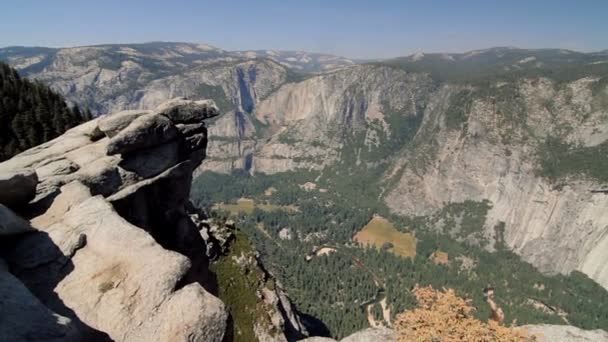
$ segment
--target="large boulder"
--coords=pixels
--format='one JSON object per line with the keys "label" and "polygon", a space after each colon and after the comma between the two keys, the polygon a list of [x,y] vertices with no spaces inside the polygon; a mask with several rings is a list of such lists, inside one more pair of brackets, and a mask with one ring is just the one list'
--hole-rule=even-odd
{"label": "large boulder", "polygon": [[38,178],[36,172],[31,169],[23,169],[5,173],[0,172],[0,203],[12,208],[15,207],[19,207],[25,205],[36,196],[36,186],[38,182]]}
{"label": "large boulder", "polygon": [[153,342],[176,341],[200,342],[215,341],[222,341],[227,325],[227,313],[222,302],[218,298],[211,295],[197,284],[191,284],[179,290],[166,302],[158,310],[158,314],[143,325],[139,334],[130,336],[129,341]]}
{"label": "large boulder", "polygon": [[186,160],[190,160],[193,168],[197,168],[204,158],[207,141],[207,130],[204,122],[191,120],[208,118],[218,112],[212,102],[177,99],[161,105],[158,110],[146,110],[126,111],[101,117],[71,129],[58,138],[24,152],[0,164],[0,202],[11,207],[32,202],[42,207],[46,207],[62,186],[73,181],[79,181],[88,186],[94,194],[110,196],[124,188],[155,176]]}
{"label": "large boulder", "polygon": [[177,128],[173,124],[166,116],[151,114],[147,114],[138,117],[125,128],[112,137],[107,146],[107,154],[109,155],[126,153],[157,146],[168,142],[176,138],[178,134]]}
{"label": "large boulder", "polygon": [[[217,109],[210,102],[181,100],[162,106],[162,113],[157,110],[124,112],[94,120],[70,130],[60,137],[24,152],[0,164],[0,174],[7,175],[0,179],[0,198],[9,205],[24,206],[18,210],[30,220],[24,220],[4,205],[0,205],[0,256],[9,265],[0,269],[0,340],[21,341],[23,336],[32,336],[33,340],[69,340],[75,331],[81,340],[113,341],[222,341],[227,325],[227,312],[222,302],[203,287],[210,283],[205,243],[186,211],[193,171],[205,157],[206,127],[201,120],[216,114]],[[18,300],[27,306],[21,315],[17,309]],[[23,317],[32,316],[32,323]],[[6,316],[12,320],[5,325]]]}
{"label": "large boulder", "polygon": [[164,341],[166,336],[175,336],[176,340],[221,341],[226,324],[226,312],[222,302],[207,292],[198,284],[192,284],[179,291],[175,291],[180,281],[191,266],[190,261],[184,256],[161,247],[148,233],[124,220],[103,197],[90,195],[86,186],[76,182],[64,186],[46,213],[32,220],[39,233],[31,234],[16,242],[4,254],[11,267],[24,284],[54,312],[64,315],[78,323],[78,328],[92,338],[99,338],[106,335],[115,341]]}
{"label": "large boulder", "polygon": [[182,98],[176,98],[158,106],[156,112],[167,117],[176,123],[186,124],[191,123],[199,123],[207,119],[217,116],[219,112],[218,108],[213,100],[205,100],[193,101]]}
{"label": "large boulder", "polygon": [[140,116],[152,113],[147,110],[127,110],[123,111],[109,115],[102,116],[99,120],[99,128],[107,137],[112,138],[122,130],[128,126],[133,121]]}
{"label": "large boulder", "polygon": [[[608,332],[601,330],[585,330],[569,325],[558,325],[541,324],[537,325],[526,325],[521,327],[527,330],[530,334],[536,337],[539,342],[599,342],[608,341]],[[385,342],[396,341],[396,337],[393,330],[386,328],[370,328],[354,333],[339,341],[342,342]],[[313,337],[302,340],[301,342],[325,342],[338,341],[329,338],[321,337]]]}
{"label": "large boulder", "polygon": [[537,325],[527,325],[522,327],[527,330],[532,334],[536,336],[539,342],[603,342],[608,341],[608,332],[599,329],[597,330],[584,330],[573,326],[565,325],[558,325],[541,324]]}
{"label": "large boulder", "polygon": [[341,340],[341,342],[378,342],[382,341],[385,342],[389,342],[396,341],[395,334],[393,330],[386,328],[369,328],[353,334]]}

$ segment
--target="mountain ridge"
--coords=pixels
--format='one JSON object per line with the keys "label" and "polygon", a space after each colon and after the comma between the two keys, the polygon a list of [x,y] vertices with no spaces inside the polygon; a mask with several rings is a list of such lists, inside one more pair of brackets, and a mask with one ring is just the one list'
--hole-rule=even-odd
{"label": "mountain ridge", "polygon": [[[238,57],[202,60],[195,66],[181,66],[177,60],[153,57],[160,64],[146,65],[147,55],[121,60],[116,70],[103,68],[105,53],[82,57],[68,50],[36,75],[77,101],[93,101],[103,113],[111,108],[145,110],[176,94],[193,98],[212,97],[227,113],[211,121],[209,129],[209,156],[196,174],[225,173],[200,186],[218,185],[220,192],[242,182],[234,175],[244,170],[252,187],[267,185],[270,195],[260,194],[256,201],[279,200],[282,205],[299,205],[312,213],[308,220],[320,226],[289,223],[289,214],[254,212],[260,220],[269,219],[268,227],[252,225],[249,233],[265,232],[257,241],[267,254],[280,253],[264,241],[269,238],[299,249],[310,243],[334,243],[333,238],[352,249],[351,235],[374,214],[391,215],[401,230],[418,233],[427,251],[434,238],[443,241],[437,248],[449,248],[456,264],[471,257],[461,248],[474,247],[478,258],[453,272],[475,272],[475,262],[486,262],[490,251],[523,268],[527,261],[546,274],[553,275],[558,288],[580,285],[584,290],[608,286],[606,219],[606,195],[589,192],[605,183],[601,170],[608,138],[608,69],[601,54],[577,54],[572,59],[558,50],[497,49],[463,57],[463,68],[441,55],[421,55],[396,61],[352,65],[319,74],[295,74],[291,69],[271,59]],[[324,220],[316,216],[331,215],[324,206],[311,208],[311,204],[348,206],[337,220]],[[559,323],[561,318],[543,312],[529,313],[527,302],[521,302],[522,311],[543,322]],[[348,321],[339,326],[340,333],[348,332],[348,323],[363,324],[358,316],[349,314]],[[268,181],[284,182],[290,182],[273,197]],[[217,195],[223,202],[244,196],[243,188],[235,198]],[[389,305],[402,309],[401,296]],[[282,222],[280,236],[271,223]],[[294,236],[303,241],[301,247],[287,237]],[[455,247],[440,239],[451,239],[461,247]],[[428,258],[424,255],[415,261],[423,264]],[[323,196],[333,196],[324,204]],[[576,322],[585,327],[591,322]],[[328,308],[316,307],[319,313]]]}

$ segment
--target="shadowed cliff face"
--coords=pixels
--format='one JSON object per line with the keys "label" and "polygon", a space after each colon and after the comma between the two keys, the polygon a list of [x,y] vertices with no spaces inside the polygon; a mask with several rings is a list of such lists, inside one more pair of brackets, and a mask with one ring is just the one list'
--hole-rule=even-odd
{"label": "shadowed cliff face", "polygon": [[[0,338],[8,340],[32,340],[201,341],[223,341],[229,318],[224,303],[212,293],[217,293],[217,279],[209,267],[209,255],[215,253],[209,241],[214,238],[201,220],[201,214],[189,202],[192,172],[205,158],[207,131],[204,121],[217,115],[219,110],[213,101],[193,101],[177,98],[162,104],[153,110],[123,112],[101,117],[73,129],[56,139],[20,154],[0,165],[0,184],[20,191],[3,191],[2,200],[30,221],[25,221],[8,208],[0,205],[1,280],[2,296],[18,295],[29,309],[21,312],[14,306],[22,303],[10,301],[0,303],[8,323],[0,326]],[[261,329],[270,329],[279,342],[284,326],[270,326]],[[283,316],[278,306],[268,305],[265,314]]]}

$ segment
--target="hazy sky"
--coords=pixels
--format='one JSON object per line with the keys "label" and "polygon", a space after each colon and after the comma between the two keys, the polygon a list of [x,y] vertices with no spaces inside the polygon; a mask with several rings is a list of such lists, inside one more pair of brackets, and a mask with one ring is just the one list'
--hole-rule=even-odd
{"label": "hazy sky", "polygon": [[231,0],[198,1],[114,0],[0,0],[0,46],[22,45],[59,47],[108,43],[128,43],[154,41],[181,41],[207,43],[228,50],[265,49],[303,50],[336,54],[356,58],[376,58],[398,56],[420,51],[431,52],[455,52],[495,46],[514,46],[528,48],[552,47],[587,51],[608,50],[608,0],[512,0],[508,1],[488,0],[429,0],[423,1],[301,0],[297,1]]}

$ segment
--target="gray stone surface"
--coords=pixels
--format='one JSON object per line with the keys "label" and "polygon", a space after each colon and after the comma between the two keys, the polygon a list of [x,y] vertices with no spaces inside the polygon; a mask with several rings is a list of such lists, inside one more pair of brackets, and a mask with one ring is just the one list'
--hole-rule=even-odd
{"label": "gray stone surface", "polygon": [[175,123],[188,124],[195,123],[199,123],[206,119],[214,117],[218,115],[219,111],[214,101],[212,100],[205,100],[191,101],[184,98],[178,98],[166,102],[157,107],[155,111],[169,118]]}
{"label": "gray stone surface", "polygon": [[[356,332],[350,335],[339,341],[339,342],[392,342],[397,341],[393,330],[386,328],[368,328],[363,330]],[[310,338],[304,339],[300,342],[338,342],[338,341],[330,338],[320,337],[312,337]]]}
{"label": "gray stone surface", "polygon": [[523,327],[536,336],[539,342],[604,342],[608,341],[608,332],[601,330],[584,330],[573,326],[563,325],[555,325],[541,324],[539,325],[527,325]]}
{"label": "gray stone surface", "polygon": [[27,221],[20,217],[7,207],[1,204],[0,205],[0,238],[6,236],[24,233],[33,231],[33,229]]}
{"label": "gray stone surface", "polygon": [[164,144],[147,149],[137,151],[133,153],[124,154],[120,163],[119,166],[126,170],[134,173],[143,178],[151,178],[161,173],[177,163],[179,159],[179,143],[176,141]]}
{"label": "gray stone surface", "polygon": [[176,124],[177,129],[183,134],[186,135],[190,135],[194,133],[199,133],[205,131],[206,131],[206,125],[203,123],[197,123],[193,124]]}
{"label": "gray stone surface", "polygon": [[396,341],[394,331],[386,328],[369,328],[353,334],[341,340],[341,342],[392,342]]}
{"label": "gray stone surface", "polygon": [[176,138],[178,132],[176,128],[170,120],[163,115],[147,114],[138,117],[125,128],[110,139],[107,148],[107,154],[109,155],[126,153],[160,145],[168,142]]}
{"label": "gray stone surface", "polygon": [[38,182],[38,178],[35,171],[31,169],[23,169],[21,170],[15,170],[12,172],[5,173],[0,170],[0,203],[4,204],[10,207],[18,207],[26,204],[35,197],[36,191],[36,186]]}
{"label": "gray stone surface", "polygon": [[128,111],[123,111],[109,115],[105,115],[99,118],[99,128],[107,137],[111,138],[118,134],[121,130],[125,128],[138,117],[146,114],[150,114],[150,111],[142,110],[126,110]]}
{"label": "gray stone surface", "polygon": [[[1,268],[2,275],[14,276],[10,287],[0,287],[0,294],[24,300],[24,295],[19,294],[19,286],[40,300],[39,307],[23,313],[32,316],[32,323],[15,313],[15,302],[0,302],[0,306],[9,304],[9,322],[0,324],[0,340],[20,340],[19,326],[27,334],[27,327],[38,328],[42,335],[32,335],[34,340],[69,340],[68,332],[74,330],[81,336],[80,340],[151,341],[221,341],[226,330],[227,314],[224,304],[201,286],[205,281],[205,245],[193,223],[177,226],[176,222],[190,219],[186,212],[193,169],[203,160],[206,139],[197,138],[189,142],[190,134],[178,131],[174,123],[165,116],[157,113],[139,115],[121,114],[127,117],[138,116],[125,127],[126,118],[115,121],[108,120],[106,130],[112,138],[99,137],[98,119],[75,128],[54,140],[16,156],[0,165],[3,174],[13,174],[27,167],[40,172],[42,176],[37,188],[38,196],[27,209],[34,214],[29,223],[18,217],[6,207],[0,205],[0,239],[15,235],[14,240],[0,251],[9,266]],[[198,105],[180,103],[196,113]],[[199,241],[191,240],[190,236],[199,236]],[[61,316],[60,321],[47,319]]]}
{"label": "gray stone surface", "polygon": [[52,160],[47,163],[42,163],[36,168],[36,172],[40,179],[45,179],[50,177],[70,174],[75,172],[80,168],[77,164],[73,162],[68,159],[59,159],[57,160]]}
{"label": "gray stone surface", "polygon": [[25,287],[23,283],[7,271],[4,261],[0,260],[0,341],[23,342],[29,341],[68,342],[80,341],[81,337],[69,318],[55,314],[49,309]]}

